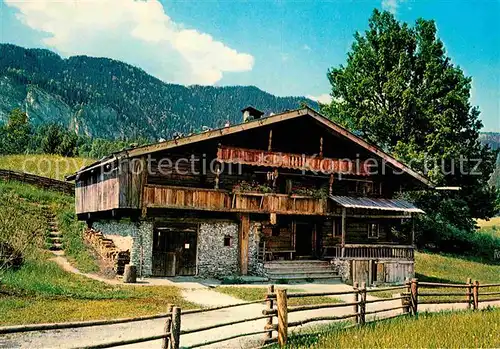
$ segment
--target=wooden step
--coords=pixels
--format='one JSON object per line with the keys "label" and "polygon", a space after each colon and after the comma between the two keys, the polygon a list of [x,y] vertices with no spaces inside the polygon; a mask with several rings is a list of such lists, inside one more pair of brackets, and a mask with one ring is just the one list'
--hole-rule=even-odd
{"label": "wooden step", "polygon": [[290,281],[308,281],[308,279],[319,280],[323,280],[321,281],[328,280],[333,280],[337,281],[341,279],[339,275],[334,274],[332,275],[316,275],[312,276],[302,275],[289,275],[273,276],[269,276],[269,280],[272,281],[277,281],[277,282],[285,280]]}
{"label": "wooden step", "polygon": [[53,243],[55,244],[51,244],[53,245],[49,247],[49,250],[54,251],[62,250],[63,248],[63,247],[62,243]]}

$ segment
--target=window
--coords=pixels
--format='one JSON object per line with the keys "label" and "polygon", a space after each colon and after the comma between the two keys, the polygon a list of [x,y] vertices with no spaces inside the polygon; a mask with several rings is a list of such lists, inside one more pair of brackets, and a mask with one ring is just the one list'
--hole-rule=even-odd
{"label": "window", "polygon": [[373,223],[369,224],[368,225],[368,238],[374,239],[378,239],[379,237],[379,232],[380,228],[379,224]]}
{"label": "window", "polygon": [[224,240],[224,246],[227,247],[231,247],[232,243],[232,237],[229,235],[225,235]]}

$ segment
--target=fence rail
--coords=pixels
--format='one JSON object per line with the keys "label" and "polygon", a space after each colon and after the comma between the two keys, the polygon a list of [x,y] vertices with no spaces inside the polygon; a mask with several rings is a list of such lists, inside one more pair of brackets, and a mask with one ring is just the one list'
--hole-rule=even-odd
{"label": "fence rail", "polygon": [[[301,326],[314,322],[335,321],[354,319],[353,325],[363,326],[367,321],[367,316],[382,313],[402,311],[398,314],[390,314],[370,321],[377,321],[402,316],[413,316],[418,315],[418,305],[457,303],[467,304],[469,309],[478,310],[480,302],[480,295],[489,297],[481,298],[481,302],[500,301],[500,298],[488,298],[491,296],[500,295],[497,291],[488,292],[487,288],[500,287],[500,284],[486,284],[480,285],[478,281],[473,282],[470,278],[463,284],[455,284],[420,282],[416,279],[408,280],[402,285],[372,289],[367,289],[364,282],[360,286],[355,282],[353,289],[348,291],[334,292],[288,293],[283,289],[275,289],[274,285],[269,285],[265,299],[204,309],[182,310],[169,304],[166,313],[132,318],[48,324],[27,325],[0,327],[0,334],[19,333],[37,331],[56,330],[94,326],[102,326],[165,318],[164,332],[156,335],[130,339],[124,339],[81,347],[87,349],[108,348],[158,340],[162,339],[162,349],[180,349],[181,336],[212,330],[223,327],[261,320],[266,320],[262,330],[234,333],[226,337],[206,341],[190,345],[189,348],[197,348],[239,338],[264,334],[263,343],[267,344],[277,341],[281,347],[285,346],[288,340],[289,328]],[[265,308],[261,314],[254,317],[203,326],[191,329],[181,329],[181,316],[238,307],[253,304],[265,304]],[[288,306],[288,299],[324,296],[346,296],[352,294],[352,301],[343,303],[332,303],[292,306]],[[331,309],[334,308],[345,308],[350,309],[346,314],[315,316],[296,321],[288,321],[288,314],[321,309]],[[398,296],[391,298],[367,299],[367,294],[378,292],[397,291],[401,291]],[[400,305],[366,311],[367,304],[390,302],[401,301]],[[458,291],[420,292],[422,289],[444,288],[463,289],[464,293]],[[441,299],[441,297],[464,297],[461,299]],[[486,291],[480,293],[480,288]],[[278,334],[273,339],[273,333]],[[277,323],[273,322],[277,317]]]}
{"label": "fence rail", "polygon": [[47,189],[60,192],[71,195],[74,195],[75,188],[73,183],[71,183],[54,179],[23,172],[0,169],[0,179],[8,181],[13,180],[33,185],[39,187],[43,189]]}

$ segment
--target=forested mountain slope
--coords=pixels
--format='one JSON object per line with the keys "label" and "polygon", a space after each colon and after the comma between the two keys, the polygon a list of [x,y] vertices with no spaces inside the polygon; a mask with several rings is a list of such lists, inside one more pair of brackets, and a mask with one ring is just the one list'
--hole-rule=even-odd
{"label": "forested mountain slope", "polygon": [[228,121],[236,123],[241,121],[240,109],[251,104],[268,113],[298,108],[301,101],[305,101],[313,107],[317,107],[316,103],[303,97],[277,97],[252,86],[215,87],[209,86],[184,86],[165,83],[140,69],[112,59],[77,56],[64,59],[49,50],[35,49],[27,49],[9,44],[0,44],[0,121],[4,120],[12,109],[19,107],[26,111],[34,124],[57,122],[88,136],[110,138],[134,138],[143,136],[154,139],[167,138],[176,132],[186,133],[199,131],[203,126],[214,128],[222,126]]}

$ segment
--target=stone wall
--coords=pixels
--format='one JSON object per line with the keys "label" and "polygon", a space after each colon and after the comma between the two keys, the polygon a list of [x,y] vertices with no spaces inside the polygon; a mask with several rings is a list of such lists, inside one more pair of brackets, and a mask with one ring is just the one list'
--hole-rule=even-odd
{"label": "stone wall", "polygon": [[[239,265],[238,261],[239,257],[238,224],[233,222],[219,222],[207,223],[209,222],[200,224],[198,236],[198,275],[204,277],[216,277],[220,278],[239,274]],[[230,241],[230,246],[225,246],[224,243],[226,236]]]}
{"label": "stone wall", "polygon": [[130,253],[131,264],[137,266],[139,276],[150,276],[152,273],[152,258],[153,236],[153,223],[149,221],[144,221],[134,222],[127,220],[122,220],[120,221],[101,221],[93,223],[93,228],[100,231],[106,235],[116,235],[126,237],[132,237],[132,247]]}
{"label": "stone wall", "polygon": [[334,267],[341,278],[342,282],[348,283],[352,281],[351,279],[350,281],[351,275],[351,270],[350,272],[351,267],[349,261],[345,259],[336,258],[331,260],[331,263]]}
{"label": "stone wall", "polygon": [[248,266],[248,274],[256,276],[265,276],[265,271],[263,263],[258,259],[259,251],[259,245],[261,237],[261,232],[262,224],[259,222],[251,222],[250,227],[249,237]]}

